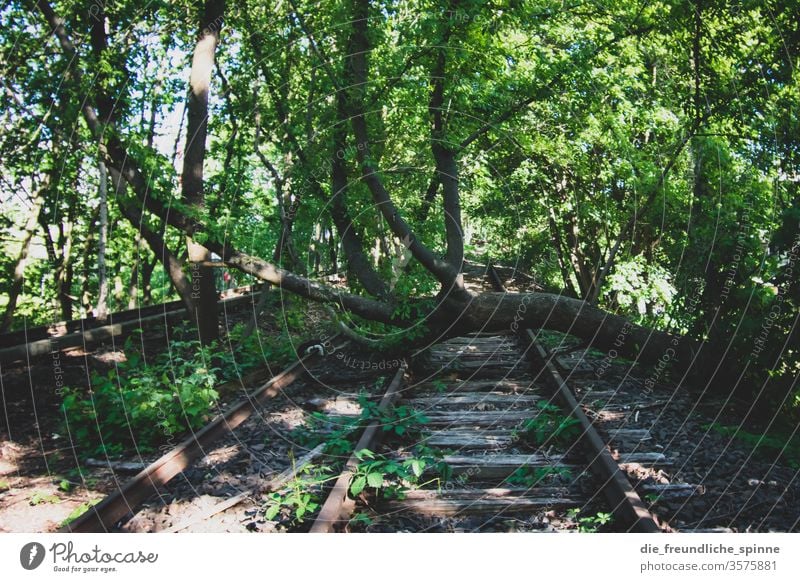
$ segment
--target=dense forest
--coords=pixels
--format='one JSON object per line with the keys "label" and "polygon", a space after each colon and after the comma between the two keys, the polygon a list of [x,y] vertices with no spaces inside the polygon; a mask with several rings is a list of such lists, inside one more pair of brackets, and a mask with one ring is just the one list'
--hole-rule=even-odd
{"label": "dense forest", "polygon": [[[666,368],[678,384],[745,397],[761,419],[796,420],[800,412],[798,319],[800,300],[800,172],[800,79],[794,66],[800,49],[800,4],[795,0],[616,0],[604,2],[529,0],[350,0],[134,1],[12,0],[0,9],[3,99],[0,150],[2,332],[180,299],[194,316],[198,341],[208,347],[220,338],[216,296],[225,285],[264,284],[311,303],[326,305],[330,318],[369,345],[396,350],[423,346],[437,338],[472,331],[533,327],[570,333],[605,353]],[[528,292],[477,292],[464,283],[464,265],[491,262],[529,274],[536,283]]]}

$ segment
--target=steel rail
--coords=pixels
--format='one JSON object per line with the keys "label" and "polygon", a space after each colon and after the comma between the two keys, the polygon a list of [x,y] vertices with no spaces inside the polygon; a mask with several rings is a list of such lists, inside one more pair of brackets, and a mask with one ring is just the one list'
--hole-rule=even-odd
{"label": "steel rail", "polygon": [[224,413],[156,460],[116,490],[75,520],[61,528],[58,532],[107,532],[113,530],[118,522],[135,511],[139,504],[152,495],[159,492],[159,488],[186,469],[195,460],[205,456],[207,447],[214,441],[232,431],[250,417],[256,406],[274,397],[305,373],[309,366],[319,361],[323,357],[316,353],[310,353],[298,360],[241,400],[234,404]]}

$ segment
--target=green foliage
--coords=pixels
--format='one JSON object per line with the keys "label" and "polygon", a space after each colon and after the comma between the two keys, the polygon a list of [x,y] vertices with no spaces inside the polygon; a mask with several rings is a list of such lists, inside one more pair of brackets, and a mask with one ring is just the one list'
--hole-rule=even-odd
{"label": "green foliage", "polygon": [[[371,150],[362,153],[349,133],[340,144],[332,134],[345,123],[334,97],[345,82],[353,6],[336,2],[260,3],[226,14],[226,34],[215,55],[221,75],[211,86],[203,209],[190,211],[180,197],[177,127],[187,94],[185,64],[196,39],[197,24],[181,3],[162,2],[147,10],[129,0],[106,5],[108,50],[66,55],[41,14],[19,0],[3,5],[0,38],[7,76],[0,153],[3,211],[0,220],[0,306],[7,304],[33,191],[42,191],[45,204],[25,267],[24,285],[12,326],[19,328],[89,313],[98,296],[97,255],[98,162],[104,150],[82,119],[82,104],[114,103],[114,122],[102,128],[121,142],[126,166],[145,176],[147,199],[200,220],[197,240],[223,240],[232,247],[271,260],[287,209],[291,211],[296,265],[282,254],[277,263],[312,278],[349,268],[330,201],[341,195],[365,257],[391,289],[390,306],[402,327],[350,319],[363,334],[383,339],[382,348],[399,350],[422,336],[440,286],[391,232],[395,218],[403,219],[437,259],[447,254],[441,187],[424,196],[436,171],[432,143],[455,147],[466,254],[476,261],[492,258],[531,273],[543,288],[581,298],[590,294],[613,247],[620,250],[600,290],[599,306],[635,320],[708,340],[727,355],[715,382],[722,391],[734,384],[769,418],[782,411],[791,425],[800,417],[800,394],[794,382],[800,366],[800,345],[794,319],[800,305],[797,267],[799,138],[797,0],[703,5],[699,29],[689,3],[645,3],[622,0],[565,10],[553,2],[439,4],[414,0],[369,5],[367,83],[352,93],[364,98]],[[111,310],[126,308],[135,273],[139,284],[134,300],[144,304],[177,297],[156,251],[135,243],[140,225],[128,223],[117,204],[111,203],[107,264],[112,277]],[[247,340],[236,361],[244,366],[291,357],[286,342],[303,323],[302,309],[282,312],[284,336]],[[90,36],[91,19],[82,5],[66,0],[53,7],[77,46]],[[441,56],[445,67],[441,135],[431,136],[431,79]],[[399,216],[383,217],[362,177],[365,168],[375,169]],[[163,235],[169,249],[185,248],[185,234],[148,210],[140,223]],[[320,75],[319,55],[299,38],[325,37],[325,58],[336,66]],[[334,194],[330,172],[336,159],[342,162],[348,188]],[[350,272],[346,283],[354,294],[365,294]],[[121,189],[114,199],[134,199]]]}
{"label": "green foliage", "polygon": [[324,453],[332,455],[344,455],[351,452],[359,431],[374,422],[379,423],[386,434],[414,438],[418,438],[427,419],[424,415],[415,411],[409,406],[391,406],[382,411],[378,409],[378,404],[369,398],[370,397],[362,390],[357,398],[362,411],[357,417],[347,418],[338,417],[334,420],[326,413],[312,412],[305,424],[293,429],[290,435],[291,441],[306,448],[313,448],[325,442]]}
{"label": "green foliage", "polygon": [[102,499],[98,498],[98,499],[87,501],[89,502],[84,502],[79,505],[71,512],[67,518],[60,522],[59,527],[63,527],[67,525],[75,520],[85,513],[92,507],[98,504]]}
{"label": "green foliage", "polygon": [[7,480],[3,479],[1,480],[0,481],[0,492],[4,492],[9,490],[11,488],[10,484]]}
{"label": "green foliage", "polygon": [[383,410],[378,409],[378,404],[368,399],[362,393],[359,397],[359,403],[362,408],[362,419],[364,423],[379,422],[384,432],[395,435],[412,437],[419,434],[423,424],[428,423],[428,418],[408,405],[392,405]]}
{"label": "green foliage", "polygon": [[157,445],[180,435],[190,428],[199,428],[209,420],[219,396],[215,388],[222,378],[220,368],[211,365],[218,349],[215,345],[202,347],[198,341],[174,339],[170,344],[170,349],[151,362],[145,362],[133,348],[133,341],[126,342],[127,359],[105,374],[93,372],[91,379],[91,389],[87,395],[76,389],[65,389],[62,405],[66,425],[65,429],[84,455],[102,454],[119,455],[128,447],[135,446],[141,451],[153,450]]}
{"label": "green foliage", "polygon": [[538,413],[532,418],[525,421],[520,427],[515,430],[515,437],[536,446],[541,446],[552,443],[571,444],[580,433],[580,422],[575,418],[563,415],[558,407],[543,401],[537,401]]}
{"label": "green foliage", "polygon": [[314,513],[319,507],[322,495],[323,484],[339,476],[335,475],[331,476],[332,471],[331,467],[310,465],[305,467],[283,490],[268,494],[265,506],[265,516],[267,520],[273,520],[280,516],[282,520],[291,525],[302,523],[307,516]]}
{"label": "green foliage", "polygon": [[363,419],[359,417],[339,419],[335,422],[326,414],[318,412],[313,412],[303,425],[298,426],[290,432],[289,437],[292,443],[310,449],[325,443],[324,452],[329,455],[342,456],[351,452],[357,433],[357,429],[363,425]]}
{"label": "green foliage", "polygon": [[628,313],[634,315],[633,319],[637,320],[641,323],[657,323],[669,307],[675,295],[676,291],[671,282],[671,276],[669,272],[658,264],[649,263],[640,255],[629,260],[617,262],[612,273],[607,277],[603,295],[609,297]]}
{"label": "green foliage", "polygon": [[515,485],[527,487],[533,487],[549,479],[569,480],[572,476],[570,470],[562,467],[532,467],[525,465],[516,469],[506,480],[509,485]]}
{"label": "green foliage", "polygon": [[448,385],[447,382],[443,381],[439,379],[435,379],[432,383],[435,390],[438,394],[443,394],[446,390]]}
{"label": "green foliage", "polygon": [[[447,479],[450,473],[450,467],[434,455],[428,454],[401,459],[395,459],[374,453],[366,448],[354,453],[360,462],[353,472],[349,487],[350,495],[354,497],[359,495],[367,488],[371,489],[383,499],[403,499],[405,491],[413,487],[420,487],[434,482],[440,484]],[[427,468],[428,473],[433,473],[437,475],[424,483],[419,483]]]}
{"label": "green foliage", "polygon": [[36,491],[29,499],[29,505],[34,506],[38,505],[43,503],[54,504],[60,503],[61,499],[57,496],[52,494],[48,494],[38,491]]}
{"label": "green foliage", "polygon": [[596,533],[600,528],[613,522],[613,515],[609,513],[599,512],[592,516],[580,517],[581,509],[577,508],[568,511],[566,515],[578,521],[578,531],[582,533]]}
{"label": "green foliage", "polygon": [[368,514],[361,512],[356,512],[353,516],[349,521],[350,525],[364,526],[368,526],[372,524],[373,520]]}

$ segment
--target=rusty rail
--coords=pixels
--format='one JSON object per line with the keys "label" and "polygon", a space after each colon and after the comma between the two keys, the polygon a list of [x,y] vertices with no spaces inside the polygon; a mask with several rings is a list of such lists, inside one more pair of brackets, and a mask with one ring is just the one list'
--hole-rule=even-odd
{"label": "rusty rail", "polygon": [[582,441],[588,449],[587,457],[591,469],[603,483],[602,489],[613,510],[614,514],[632,530],[643,533],[657,533],[662,531],[656,520],[646,507],[617,462],[613,458],[606,443],[602,439],[554,364],[553,359],[536,339],[533,331],[527,328],[526,333],[530,342],[534,358],[538,360],[545,378],[555,389],[569,413],[579,421],[582,429]]}
{"label": "rusty rail", "polygon": [[[337,479],[310,530],[311,533],[331,533],[336,524],[348,518],[355,507],[355,502],[347,496],[350,482],[353,472],[360,462],[355,453],[364,449],[372,449],[380,440],[380,432],[381,426],[379,422],[374,421],[366,427],[341,473]],[[384,411],[393,403],[399,394],[406,368],[402,365],[397,371],[378,406],[378,410]]]}
{"label": "rusty rail", "polygon": [[153,494],[159,492],[159,488],[186,469],[193,461],[204,456],[208,445],[220,437],[232,431],[250,417],[256,406],[274,397],[306,372],[309,366],[319,361],[323,357],[313,352],[303,357],[275,376],[243,399],[231,406],[229,410],[197,432],[188,437],[173,449],[162,456],[78,518],[61,528],[59,532],[106,532],[112,530],[119,521],[134,511],[139,504]]}

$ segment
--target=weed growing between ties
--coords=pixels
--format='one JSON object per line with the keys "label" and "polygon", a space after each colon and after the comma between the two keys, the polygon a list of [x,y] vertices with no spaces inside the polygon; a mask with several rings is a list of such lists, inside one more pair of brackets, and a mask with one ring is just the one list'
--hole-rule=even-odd
{"label": "weed growing between ties", "polygon": [[568,481],[572,478],[572,474],[569,469],[562,467],[532,467],[525,465],[516,469],[506,480],[509,485],[526,487],[530,488],[548,481]]}
{"label": "weed growing between ties", "polygon": [[611,513],[599,512],[593,515],[581,517],[580,515],[582,510],[578,508],[574,508],[567,512],[567,516],[575,522],[578,532],[583,533],[595,533],[608,526],[613,523],[613,517]]}
{"label": "weed growing between ties", "polygon": [[[337,479],[345,460],[350,456],[363,429],[375,421],[381,425],[385,441],[390,443],[394,440],[411,438],[416,443],[424,440],[423,428],[428,419],[407,406],[391,406],[383,410],[362,391],[358,398],[361,409],[360,416],[344,419],[317,412],[311,414],[306,424],[293,430],[290,437],[296,445],[308,449],[323,445],[324,462],[312,464],[304,468],[290,484],[268,496],[264,510],[265,518],[289,529],[298,529],[319,509],[332,482]],[[352,472],[347,493],[353,498],[358,497],[370,504],[393,499],[402,499],[407,490],[433,484],[444,484],[450,476],[450,467],[442,461],[440,451],[419,444],[410,449],[408,456],[396,459],[365,449],[354,452],[359,464]],[[367,513],[360,513],[350,521],[360,525],[369,525],[373,520]]]}
{"label": "weed growing between ties", "polygon": [[514,437],[531,446],[540,447],[551,444],[570,445],[580,434],[580,421],[570,416],[564,415],[559,407],[543,401],[537,402],[538,413],[532,418],[525,421],[514,431]]}

